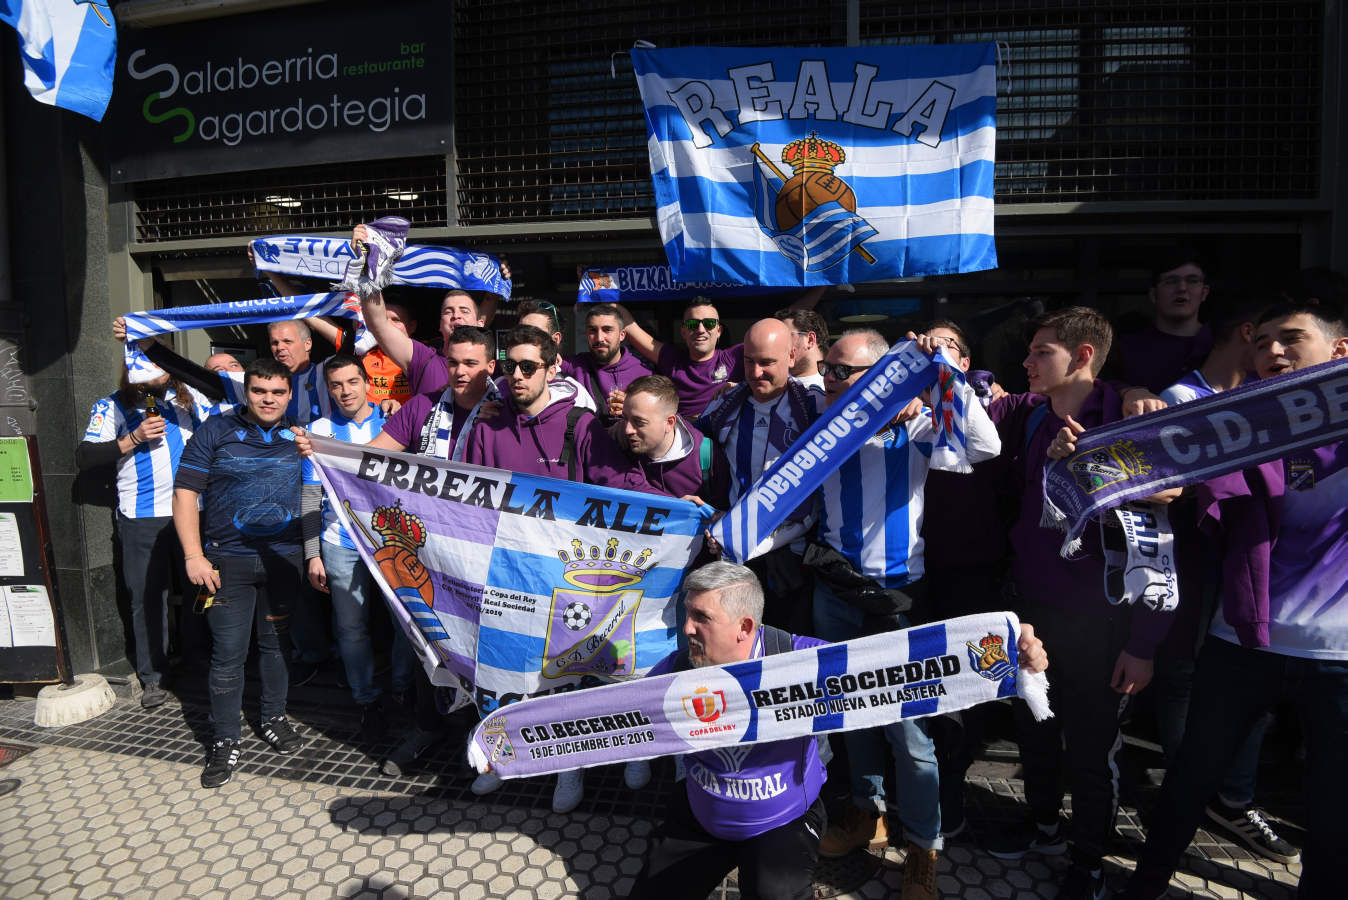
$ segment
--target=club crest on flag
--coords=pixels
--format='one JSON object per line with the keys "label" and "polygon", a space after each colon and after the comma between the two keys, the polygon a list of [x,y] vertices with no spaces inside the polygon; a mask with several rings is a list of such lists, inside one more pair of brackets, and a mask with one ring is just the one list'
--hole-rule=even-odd
{"label": "club crest on flag", "polygon": [[1082,490],[1090,495],[1107,487],[1150,472],[1152,468],[1139,448],[1130,440],[1120,439],[1105,447],[1099,447],[1077,455],[1069,461],[1068,468]]}
{"label": "club crest on flag", "polygon": [[1014,667],[1011,663],[1005,647],[1004,639],[997,635],[989,633],[976,644],[970,641],[966,645],[971,666],[983,677],[993,681],[1000,681],[1009,675],[1014,675]]}
{"label": "club crest on flag", "polygon": [[544,650],[541,674],[547,678],[594,674],[609,677],[623,677],[635,674],[636,618],[643,592],[632,587],[644,578],[651,551],[646,549],[635,555],[631,550],[621,551],[617,538],[610,538],[605,547],[591,546],[587,553],[581,540],[572,540],[572,551],[556,551],[563,564],[563,578],[571,586],[554,588]]}
{"label": "club crest on flag", "polygon": [[791,167],[793,174],[788,179],[764,153],[759,142],[750,148],[755,157],[755,215],[760,227],[775,243],[780,252],[807,271],[820,271],[835,266],[850,252],[854,251],[869,264],[876,259],[860,245],[878,232],[857,213],[857,199],[853,189],[833,172],[846,160],[846,154],[838,144],[820,139],[814,131],[806,137],[786,144],[780,159]]}
{"label": "club crest on flag", "polygon": [[713,691],[702,685],[690,696],[684,696],[683,701],[685,713],[689,716],[705,723],[715,722],[726,709],[725,691],[719,690]]}
{"label": "club crest on flag", "polygon": [[515,753],[507,734],[507,719],[503,716],[493,721],[488,723],[483,732],[483,738],[490,748],[489,759],[493,764],[514,762]]}
{"label": "club crest on flag", "polygon": [[1287,486],[1298,491],[1305,491],[1313,489],[1315,485],[1315,475],[1314,468],[1311,462],[1305,459],[1293,459],[1288,461],[1288,473]]}

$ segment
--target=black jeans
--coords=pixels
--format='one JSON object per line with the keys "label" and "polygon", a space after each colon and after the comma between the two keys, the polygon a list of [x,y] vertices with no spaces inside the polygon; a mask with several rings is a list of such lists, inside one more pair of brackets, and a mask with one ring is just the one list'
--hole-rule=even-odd
{"label": "black jeans", "polygon": [[260,711],[262,720],[285,714],[289,675],[282,641],[288,644],[290,608],[300,586],[302,553],[297,551],[287,554],[209,557],[220,573],[221,585],[206,616],[214,640],[208,682],[214,740],[239,740],[246,662],[252,636],[256,633],[261,683]]}
{"label": "black jeans", "polygon": [[628,896],[634,900],[704,900],[733,868],[738,867],[740,894],[746,900],[810,900],[813,896],[812,875],[818,860],[819,840],[828,823],[822,800],[817,798],[800,818],[744,841],[726,841],[709,834],[696,820],[689,806],[685,785],[681,782],[673,785],[668,816],[653,836],[654,843]]}
{"label": "black jeans", "polygon": [[1342,820],[1348,797],[1348,661],[1299,658],[1241,646],[1210,636],[1199,656],[1184,735],[1174,767],[1167,772],[1138,868],[1139,874],[1153,877],[1173,873],[1202,819],[1204,808],[1221,782],[1257,719],[1281,699],[1295,703],[1304,730],[1307,753],[1304,777],[1307,828],[1298,898],[1341,898],[1345,893],[1339,866],[1348,855],[1348,832]]}
{"label": "black jeans", "polygon": [[168,596],[175,567],[181,569],[182,559],[172,517],[129,518],[118,511],[116,518],[116,534],[121,550],[122,578],[129,597],[136,671],[142,686],[147,688],[160,682],[167,668],[168,636]]}
{"label": "black jeans", "polygon": [[1122,744],[1120,723],[1130,695],[1116,693],[1110,685],[1115,664],[1129,634],[1129,609],[1109,607],[1102,596],[1081,599],[1083,608],[1070,610],[1022,601],[1017,611],[1022,621],[1032,624],[1050,656],[1051,666],[1049,698],[1055,717],[1036,723],[1024,703],[1014,703],[1026,797],[1037,823],[1056,823],[1064,796],[1063,773],[1073,798],[1071,826],[1067,835],[1075,859],[1094,868],[1107,852],[1114,829],[1118,803],[1119,775],[1115,757]]}

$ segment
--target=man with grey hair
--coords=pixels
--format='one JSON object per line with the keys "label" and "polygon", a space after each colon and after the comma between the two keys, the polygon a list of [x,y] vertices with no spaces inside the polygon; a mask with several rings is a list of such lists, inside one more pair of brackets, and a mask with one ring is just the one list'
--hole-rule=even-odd
{"label": "man with grey hair", "polygon": [[[841,641],[904,628],[923,621],[927,595],[922,534],[925,480],[930,469],[936,436],[931,415],[927,411],[899,423],[887,422],[821,484],[818,535],[803,557],[815,572],[813,615],[815,635],[829,641]],[[882,847],[889,839],[885,823],[884,765],[892,753],[901,822],[907,845],[903,900],[934,900],[935,868],[943,845],[936,754],[926,719],[908,719],[877,729],[844,732],[850,767],[852,802],[842,822],[829,829],[821,844],[822,856],[841,856],[864,844]],[[887,341],[873,329],[846,331],[830,349],[820,369],[825,378],[825,396],[830,407],[889,350]],[[1001,449],[997,430],[970,391],[965,404],[968,459],[975,462],[997,456]],[[916,338],[920,352],[933,356],[942,346],[930,334]]]}
{"label": "man with grey hair", "polygon": [[[705,898],[733,868],[738,867],[740,888],[745,896],[807,899],[813,896],[811,880],[826,819],[819,793],[826,776],[813,736],[687,753],[685,787],[673,790],[668,814],[629,896],[635,898]],[[814,638],[792,635],[761,624],[764,594],[757,578],[750,569],[726,562],[715,562],[690,572],[684,579],[686,619],[683,629],[688,648],[665,658],[648,673],[653,676],[691,668],[735,663],[825,643]]]}

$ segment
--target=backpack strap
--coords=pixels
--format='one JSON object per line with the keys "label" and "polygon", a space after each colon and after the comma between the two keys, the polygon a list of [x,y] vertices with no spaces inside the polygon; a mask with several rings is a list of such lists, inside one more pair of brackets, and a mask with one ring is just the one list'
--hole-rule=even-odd
{"label": "backpack strap", "polygon": [[713,445],[710,437],[703,436],[699,449],[699,457],[701,473],[701,481],[698,493],[705,493],[711,479],[713,458]]}
{"label": "backpack strap", "polygon": [[559,462],[567,466],[568,478],[573,482],[577,481],[577,465],[575,447],[575,433],[577,422],[587,410],[574,406],[567,413],[566,427]]}

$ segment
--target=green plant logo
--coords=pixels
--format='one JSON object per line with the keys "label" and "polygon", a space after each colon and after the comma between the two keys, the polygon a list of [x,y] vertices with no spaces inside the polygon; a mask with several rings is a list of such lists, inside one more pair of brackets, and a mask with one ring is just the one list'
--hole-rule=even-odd
{"label": "green plant logo", "polygon": [[127,73],[136,80],[144,80],[163,74],[169,76],[168,88],[148,94],[141,107],[142,115],[148,123],[157,124],[181,117],[184,121],[180,132],[174,135],[172,139],[174,143],[181,143],[189,139],[196,131],[196,118],[190,110],[182,106],[178,106],[156,113],[151,110],[151,106],[157,101],[171,97],[177,92],[180,82],[179,74],[176,67],[167,63],[160,64],[144,69],[137,69],[137,63],[147,53],[143,48],[134,52],[127,60]]}

